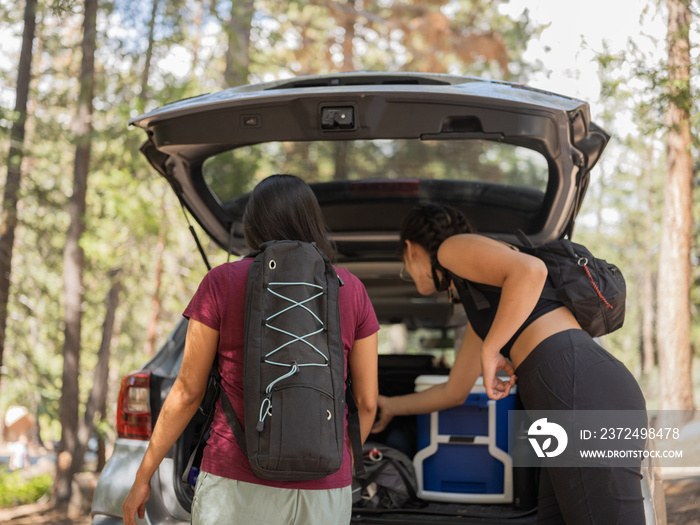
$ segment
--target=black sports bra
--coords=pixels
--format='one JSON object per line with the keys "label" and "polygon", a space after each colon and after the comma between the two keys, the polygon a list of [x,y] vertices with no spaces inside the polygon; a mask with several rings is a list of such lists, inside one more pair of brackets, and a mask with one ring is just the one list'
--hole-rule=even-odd
{"label": "black sports bra", "polygon": [[[501,288],[475,283],[451,274],[452,279],[454,283],[470,324],[478,336],[483,340],[491,329],[501,296]],[[516,339],[530,324],[543,315],[563,305],[560,301],[540,297],[532,312],[508,342],[500,351],[507,359],[510,355],[510,351]],[[551,281],[547,277],[544,288],[553,288]]]}

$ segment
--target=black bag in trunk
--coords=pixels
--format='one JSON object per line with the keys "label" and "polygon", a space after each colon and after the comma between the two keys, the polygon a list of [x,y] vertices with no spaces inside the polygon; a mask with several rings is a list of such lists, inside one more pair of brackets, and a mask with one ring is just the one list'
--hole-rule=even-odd
{"label": "black bag in trunk", "polygon": [[366,443],[363,448],[363,461],[365,473],[354,477],[352,487],[353,499],[353,507],[359,508],[382,509],[400,509],[405,507],[408,503],[417,499],[417,481],[413,464],[409,457],[397,449],[377,443]]}

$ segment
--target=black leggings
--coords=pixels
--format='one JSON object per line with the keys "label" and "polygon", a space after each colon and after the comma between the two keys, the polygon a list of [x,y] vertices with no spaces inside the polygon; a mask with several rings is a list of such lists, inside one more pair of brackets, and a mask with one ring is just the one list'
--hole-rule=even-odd
{"label": "black leggings", "polygon": [[[634,377],[623,364],[596,343],[586,332],[579,330],[569,330],[555,334],[541,342],[516,369],[518,391],[525,410],[646,410],[645,399]],[[641,483],[640,467],[560,467],[543,468],[541,472],[538,501],[538,524],[596,525],[611,524],[620,525],[645,523]]]}

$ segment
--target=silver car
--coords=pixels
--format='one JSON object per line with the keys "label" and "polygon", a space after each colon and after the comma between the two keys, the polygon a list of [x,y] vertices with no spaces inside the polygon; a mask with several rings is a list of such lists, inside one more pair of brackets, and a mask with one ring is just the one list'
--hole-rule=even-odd
{"label": "silver car", "polygon": [[[466,321],[462,309],[441,296],[420,297],[412,284],[399,280],[398,231],[403,215],[419,202],[439,201],[459,208],[479,231],[508,240],[520,228],[537,244],[571,234],[593,169],[610,136],[590,120],[589,106],[582,101],[516,84],[459,76],[401,73],[349,73],[336,75],[310,76],[232,88],[170,104],[133,119],[130,123],[146,132],[141,150],[155,170],[167,180],[183,205],[221,249],[240,256],[246,249],[240,222],[248,195],[260,177],[274,173],[293,173],[307,180],[315,192],[338,247],[337,265],[347,267],[363,281],[381,323],[434,335],[401,355],[380,355],[380,393],[391,395],[412,392],[418,382],[447,373],[446,367],[436,362],[434,348],[452,350]],[[93,525],[122,524],[121,504],[129,489],[164,400],[180,369],[187,323],[181,321],[158,353],[139,370],[123,378],[119,400],[115,450],[99,479],[92,510]],[[498,482],[496,490],[484,486],[468,467],[460,485],[437,494],[423,486],[410,508],[381,509],[355,508],[353,523],[415,524],[510,524],[535,522],[536,471],[511,469],[507,449],[489,457],[501,465],[488,474]],[[182,480],[183,472],[202,429],[205,417],[196,414],[153,478],[144,524],[188,524],[198,460],[187,481]],[[399,445],[414,462],[426,456],[420,435],[430,423],[420,417],[397,418],[393,427],[371,439]],[[643,486],[648,524],[665,524],[663,492],[655,469],[645,465]]]}

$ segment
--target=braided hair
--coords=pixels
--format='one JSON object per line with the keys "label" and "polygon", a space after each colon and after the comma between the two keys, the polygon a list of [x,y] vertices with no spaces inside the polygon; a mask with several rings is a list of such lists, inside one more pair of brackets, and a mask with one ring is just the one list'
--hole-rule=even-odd
{"label": "braided hair", "polygon": [[447,290],[451,282],[451,278],[446,270],[439,264],[437,255],[439,247],[448,237],[462,233],[470,233],[474,230],[460,211],[450,206],[437,204],[428,204],[415,207],[405,217],[400,231],[401,257],[405,249],[407,240],[417,244],[426,250],[430,257],[433,279],[437,290],[442,291]]}

